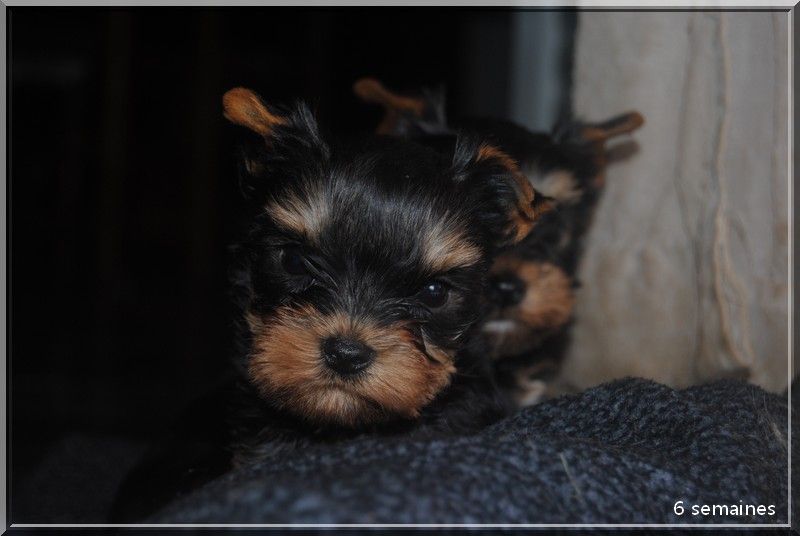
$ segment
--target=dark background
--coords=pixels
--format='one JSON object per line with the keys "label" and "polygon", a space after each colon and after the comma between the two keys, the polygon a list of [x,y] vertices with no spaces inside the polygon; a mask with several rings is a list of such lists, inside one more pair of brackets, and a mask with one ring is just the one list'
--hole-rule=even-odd
{"label": "dark background", "polygon": [[168,431],[173,420],[190,400],[214,386],[225,369],[231,334],[226,291],[226,246],[234,240],[239,199],[234,160],[237,130],[222,119],[220,97],[227,89],[240,85],[254,88],[272,103],[303,98],[311,102],[323,125],[345,134],[374,128],[382,113],[354,99],[350,87],[359,76],[372,75],[397,90],[444,83],[448,89],[450,114],[510,115],[509,90],[515,11],[400,9],[94,9],[44,9],[9,7],[10,155],[10,453],[12,522],[100,522],[119,481],[149,441]]}

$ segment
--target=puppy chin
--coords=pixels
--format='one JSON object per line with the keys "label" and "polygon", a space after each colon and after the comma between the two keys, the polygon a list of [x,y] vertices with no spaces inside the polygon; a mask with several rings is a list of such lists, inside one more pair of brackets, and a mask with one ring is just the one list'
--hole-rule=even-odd
{"label": "puppy chin", "polygon": [[[272,394],[262,391],[263,396],[276,401],[283,409],[310,424],[326,428],[348,428],[355,429],[391,421],[413,419],[420,415],[417,407],[387,407],[372,399],[363,392],[369,390],[356,382],[345,382],[338,380],[316,382],[313,386],[290,391],[284,390],[279,394]],[[420,406],[429,400],[419,401]]]}
{"label": "puppy chin", "polygon": [[286,406],[288,410],[307,421],[318,425],[351,428],[377,423],[390,419],[392,416],[373,403],[339,386],[333,385],[319,385],[312,396],[305,396],[303,400],[297,400]]}
{"label": "puppy chin", "polygon": [[489,343],[492,350],[491,355],[492,359],[501,359],[505,357],[513,356],[531,350],[536,346],[539,339],[536,330],[532,329],[523,322],[513,319],[504,318],[487,321],[481,328],[481,333]]}
{"label": "puppy chin", "polygon": [[[312,307],[283,308],[265,319],[250,313],[247,318],[252,334],[252,346],[248,366],[248,378],[264,398],[286,411],[307,421],[318,425],[356,427],[397,419],[411,419],[419,416],[421,409],[448,385],[455,370],[452,353],[430,344],[423,351],[412,333],[404,325],[384,326],[338,314],[324,315]],[[374,361],[363,371],[353,375],[342,376],[327,367],[320,354],[321,342],[332,336],[344,336],[364,343],[375,351]]]}

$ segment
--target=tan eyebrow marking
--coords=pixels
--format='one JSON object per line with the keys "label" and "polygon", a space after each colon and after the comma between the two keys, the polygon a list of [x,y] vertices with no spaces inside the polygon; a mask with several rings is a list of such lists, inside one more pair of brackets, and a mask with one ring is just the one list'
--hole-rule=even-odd
{"label": "tan eyebrow marking", "polygon": [[446,227],[440,223],[433,226],[427,230],[422,240],[423,250],[423,261],[426,267],[433,272],[441,272],[460,267],[467,267],[475,264],[481,260],[482,256],[481,250],[476,246],[468,241],[461,232]]}
{"label": "tan eyebrow marking", "polygon": [[321,190],[317,189],[309,192],[307,197],[302,198],[295,194],[291,194],[270,203],[264,208],[276,224],[284,228],[305,237],[313,242],[317,241],[330,212],[330,207],[324,194]]}
{"label": "tan eyebrow marking", "polygon": [[[455,268],[473,266],[482,259],[482,252],[480,248],[468,241],[463,232],[456,228],[453,222],[436,221],[425,230],[421,239],[424,266],[431,272],[444,272]],[[306,238],[312,243],[317,243],[321,233],[329,218],[331,211],[331,206],[329,200],[320,188],[308,192],[307,196],[301,197],[296,194],[290,194],[268,204],[265,208],[269,215],[277,225]]]}

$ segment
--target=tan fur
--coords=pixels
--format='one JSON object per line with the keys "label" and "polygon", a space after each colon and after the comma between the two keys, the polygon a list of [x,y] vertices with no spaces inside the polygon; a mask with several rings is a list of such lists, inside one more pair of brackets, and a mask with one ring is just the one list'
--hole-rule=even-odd
{"label": "tan fur", "polygon": [[238,87],[226,92],[223,96],[223,103],[224,115],[229,121],[250,129],[265,137],[270,135],[275,126],[287,123],[285,119],[275,115],[270,112],[255,92],[246,88]]}
{"label": "tan fur", "polygon": [[[341,314],[323,315],[309,305],[300,309],[282,308],[276,314],[262,319],[250,313],[247,318],[253,337],[253,349],[248,369],[250,379],[266,397],[277,398],[287,410],[313,421],[350,426],[383,420],[393,416],[412,418],[448,384],[454,371],[452,352],[426,345],[430,358],[418,347],[410,331],[402,325],[383,327]],[[320,354],[320,343],[330,336],[345,336],[363,342],[376,351],[375,361],[358,378],[341,378],[326,368]]]}
{"label": "tan fur", "polygon": [[579,199],[582,193],[576,181],[573,173],[565,170],[556,170],[539,177],[531,179],[537,191],[548,197],[552,198],[560,204],[566,204],[575,202]]}
{"label": "tan fur", "polygon": [[[432,273],[440,273],[454,268],[472,266],[483,258],[480,248],[469,242],[459,228],[457,222],[438,220],[426,226],[421,239],[423,262]],[[279,226],[306,238],[311,243],[318,243],[318,238],[331,212],[331,208],[323,192],[318,189],[310,189],[303,198],[290,193],[277,201],[271,202],[264,208],[274,222]]]}
{"label": "tan fur", "polygon": [[443,272],[458,267],[465,267],[473,265],[480,261],[482,257],[481,250],[476,246],[468,241],[462,233],[443,223],[437,223],[428,229],[424,236],[421,243],[423,247],[423,261],[426,267],[433,273]]}
{"label": "tan fur", "polygon": [[605,147],[605,143],[609,140],[619,136],[633,132],[642,126],[645,121],[643,116],[639,112],[631,111],[609,119],[599,123],[589,124],[584,127],[581,132],[581,137],[594,145],[596,151],[595,158],[595,165],[602,171],[594,177],[592,183],[594,188],[598,189],[603,187],[605,183],[605,169],[608,157],[608,152]]}
{"label": "tan fur", "polygon": [[477,161],[494,159],[498,161],[499,163],[513,172],[518,172],[519,168],[518,163],[506,153],[498,148],[492,145],[484,143],[479,147],[478,154],[476,158]]}
{"label": "tan fur", "polygon": [[265,207],[266,211],[277,225],[305,237],[310,243],[316,243],[331,209],[325,197],[321,191],[312,189],[308,192],[306,197],[302,198],[289,193],[278,201],[272,202]]}
{"label": "tan fur", "polygon": [[[558,267],[548,262],[526,261],[510,255],[504,255],[497,258],[490,272],[498,274],[512,272],[525,282],[527,289],[521,302],[502,311],[485,325],[484,332],[492,338],[496,348],[495,357],[500,358],[528,350],[537,343],[543,332],[551,332],[560,328],[570,320],[575,301],[570,278]],[[500,331],[494,330],[492,321],[504,321],[505,328]]]}
{"label": "tan fur", "polygon": [[379,134],[391,134],[402,113],[410,113],[417,117],[422,117],[426,106],[424,100],[400,95],[388,91],[378,80],[371,78],[363,78],[354,83],[353,90],[357,97],[364,101],[381,105],[385,110],[385,115],[375,132]]}
{"label": "tan fur", "polygon": [[517,196],[517,201],[514,212],[508,216],[511,222],[508,233],[514,243],[518,243],[529,234],[536,220],[544,213],[554,208],[551,204],[536,199],[536,193],[526,176],[520,171],[518,163],[503,151],[494,146],[485,143],[480,146],[476,159],[477,161],[488,160],[494,160],[504,167],[508,169],[514,178],[514,186]]}
{"label": "tan fur", "polygon": [[524,298],[518,306],[520,319],[530,326],[539,329],[555,329],[565,324],[571,316],[575,299],[572,291],[570,278],[558,267],[549,263],[522,262],[517,272],[520,278],[527,283],[528,288]]}
{"label": "tan fur", "polygon": [[586,125],[581,132],[581,137],[588,141],[602,143],[612,138],[635,131],[644,124],[644,118],[639,112],[631,111],[607,120],[603,122]]}
{"label": "tan fur", "polygon": [[419,117],[424,113],[425,104],[423,100],[404,96],[396,94],[386,89],[378,80],[371,78],[362,78],[354,84],[353,89],[356,95],[366,102],[376,103],[388,108],[408,111]]}

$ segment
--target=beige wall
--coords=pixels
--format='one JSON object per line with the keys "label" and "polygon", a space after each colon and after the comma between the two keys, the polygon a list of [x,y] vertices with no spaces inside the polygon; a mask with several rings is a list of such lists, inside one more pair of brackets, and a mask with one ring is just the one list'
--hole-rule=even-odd
{"label": "beige wall", "polygon": [[644,376],[679,386],[747,370],[752,381],[774,391],[787,387],[788,235],[789,199],[787,137],[788,122],[787,13],[641,13],[581,13],[577,37],[573,103],[579,118],[600,119],[631,108],[642,112],[648,123],[634,135],[641,148],[634,157],[609,169],[607,184],[590,235],[579,276],[584,284],[579,293],[574,339],[563,372],[563,381],[581,387],[624,375]]}

